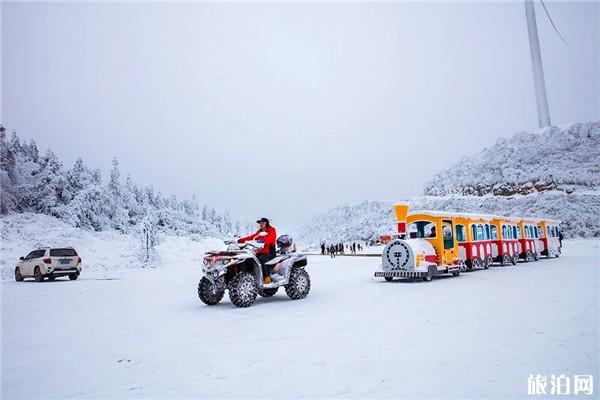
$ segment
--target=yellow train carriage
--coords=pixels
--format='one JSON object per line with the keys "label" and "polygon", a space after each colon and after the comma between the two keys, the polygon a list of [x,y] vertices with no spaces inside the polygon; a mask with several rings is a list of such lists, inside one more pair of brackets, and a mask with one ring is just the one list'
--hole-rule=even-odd
{"label": "yellow train carriage", "polygon": [[468,270],[481,268],[486,269],[490,267],[493,263],[493,248],[492,244],[498,235],[497,229],[492,222],[492,217],[484,215],[460,213],[456,215],[455,220],[459,245],[459,256],[464,259]]}

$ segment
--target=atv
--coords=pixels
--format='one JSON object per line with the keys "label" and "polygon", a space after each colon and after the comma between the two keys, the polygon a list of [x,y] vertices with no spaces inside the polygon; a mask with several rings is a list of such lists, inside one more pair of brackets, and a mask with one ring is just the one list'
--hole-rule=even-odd
{"label": "atv", "polygon": [[263,242],[256,240],[240,243],[233,241],[224,241],[228,247],[226,251],[208,251],[204,257],[203,274],[198,286],[198,294],[201,301],[208,305],[217,305],[222,299],[227,288],[229,292],[229,298],[236,307],[249,307],[254,303],[258,295],[268,297],[275,295],[280,287],[284,287],[287,294],[293,301],[305,298],[310,290],[310,276],[304,268],[307,264],[307,256],[295,252],[291,238],[283,234],[277,241],[277,255],[265,264],[273,267],[273,271],[270,275],[271,283],[263,283],[263,267],[255,255],[255,251],[263,247]]}

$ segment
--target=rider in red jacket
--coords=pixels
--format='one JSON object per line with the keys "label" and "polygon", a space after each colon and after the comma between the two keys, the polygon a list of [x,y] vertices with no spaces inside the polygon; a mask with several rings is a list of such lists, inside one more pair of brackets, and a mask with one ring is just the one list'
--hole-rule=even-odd
{"label": "rider in red jacket", "polygon": [[[257,221],[259,228],[255,233],[245,237],[240,238],[237,242],[242,243],[251,240],[255,240],[264,242],[264,247],[256,251],[257,258],[263,267],[263,276],[266,284],[270,282],[269,274],[270,274],[272,267],[264,264],[276,256],[276,240],[277,236],[275,227],[271,226],[269,220],[263,217]],[[264,231],[267,235],[260,236]]]}

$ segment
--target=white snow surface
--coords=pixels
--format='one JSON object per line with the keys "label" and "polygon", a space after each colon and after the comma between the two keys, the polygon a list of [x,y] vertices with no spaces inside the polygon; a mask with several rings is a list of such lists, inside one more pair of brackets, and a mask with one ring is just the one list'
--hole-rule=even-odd
{"label": "white snow surface", "polygon": [[[88,245],[82,241],[87,232],[73,239],[84,254],[84,269],[79,281],[59,280],[44,283],[2,281],[2,398],[301,398],[526,398],[528,374],[593,374],[597,392],[599,372],[599,242],[595,240],[565,240],[562,258],[486,270],[425,282],[396,281],[391,283],[371,278],[380,261],[378,257],[336,257],[310,256],[308,267],[313,287],[307,299],[292,302],[282,291],[270,299],[261,298],[249,309],[235,308],[226,297],[219,305],[210,307],[200,303],[195,290],[202,271],[198,260],[208,243],[167,239],[161,243],[161,264],[155,268],[115,268],[128,245],[99,235]],[[11,246],[10,254],[2,251],[3,262],[18,252]],[[50,231],[50,237],[65,237]],[[104,261],[92,261],[102,254]],[[98,268],[85,268],[90,263]]]}

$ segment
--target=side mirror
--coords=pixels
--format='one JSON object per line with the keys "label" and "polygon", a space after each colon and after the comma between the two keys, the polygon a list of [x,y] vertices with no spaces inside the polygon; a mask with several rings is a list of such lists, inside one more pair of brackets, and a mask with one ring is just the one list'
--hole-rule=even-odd
{"label": "side mirror", "polygon": [[22,256],[18,259],[23,260],[24,260],[24,257]]}

